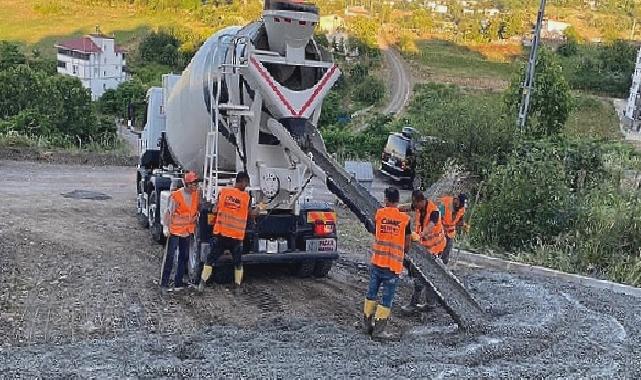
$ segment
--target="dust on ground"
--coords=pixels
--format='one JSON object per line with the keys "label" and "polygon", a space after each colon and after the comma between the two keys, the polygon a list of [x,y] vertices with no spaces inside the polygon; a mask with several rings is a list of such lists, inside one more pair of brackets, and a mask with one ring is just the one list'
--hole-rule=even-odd
{"label": "dust on ground", "polygon": [[[276,267],[265,271],[249,268],[243,295],[233,296],[226,286],[216,285],[200,296],[189,292],[163,297],[157,287],[162,248],[151,241],[148,231],[137,225],[135,214],[135,168],[113,166],[54,165],[30,162],[0,161],[0,199],[4,200],[0,212],[0,372],[5,376],[77,377],[186,376],[247,377],[301,377],[305,378],[358,376],[423,377],[641,377],[641,303],[639,299],[550,279],[457,266],[455,272],[493,318],[483,332],[474,334],[461,333],[442,308],[423,316],[393,315],[393,327],[404,334],[401,342],[386,344],[372,342],[352,326],[359,317],[367,282],[367,254],[371,239],[348,213],[340,211],[339,228],[341,250],[346,251],[326,279],[299,279]],[[94,191],[112,196],[103,200],[68,199],[61,195],[75,190]],[[411,286],[405,279],[395,306],[407,302]]]}

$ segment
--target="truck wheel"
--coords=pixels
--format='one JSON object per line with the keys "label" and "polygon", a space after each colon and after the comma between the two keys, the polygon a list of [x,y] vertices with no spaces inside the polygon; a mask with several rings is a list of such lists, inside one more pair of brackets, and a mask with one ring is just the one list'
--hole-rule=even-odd
{"label": "truck wheel", "polygon": [[319,260],[315,262],[315,264],[313,274],[315,278],[324,278],[328,276],[328,274],[332,267],[334,262],[333,260]]}
{"label": "truck wheel", "polygon": [[195,284],[200,281],[203,265],[200,258],[200,251],[199,246],[200,246],[198,233],[196,233],[192,238],[190,243],[189,250],[189,254],[187,270],[190,280]]}
{"label": "truck wheel", "polygon": [[315,266],[315,261],[309,260],[305,260],[298,264],[296,270],[296,275],[301,278],[307,278],[311,276],[314,272]]}
{"label": "truck wheel", "polygon": [[227,284],[233,282],[234,278],[234,273],[232,265],[226,265],[222,266],[217,266],[213,268],[213,273],[212,277],[214,282],[218,284]]}
{"label": "truck wheel", "polygon": [[139,225],[143,228],[148,228],[149,226],[149,220],[147,216],[142,212],[142,209],[140,205],[140,201],[138,198],[137,201],[136,215]]}
{"label": "truck wheel", "polygon": [[163,233],[163,229],[156,215],[157,211],[157,205],[156,205],[158,197],[156,191],[153,191],[150,196],[149,207],[149,218],[150,230],[153,240],[160,244],[164,244],[166,239]]}
{"label": "truck wheel", "polygon": [[149,226],[149,221],[147,216],[141,213],[137,213],[137,220],[139,224],[142,228],[148,228]]}

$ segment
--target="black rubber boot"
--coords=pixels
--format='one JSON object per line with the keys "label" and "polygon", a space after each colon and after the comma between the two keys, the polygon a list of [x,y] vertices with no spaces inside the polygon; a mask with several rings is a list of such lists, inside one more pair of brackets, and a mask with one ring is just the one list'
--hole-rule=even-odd
{"label": "black rubber boot", "polygon": [[396,341],[400,340],[400,336],[399,336],[391,331],[388,325],[389,319],[376,319],[374,323],[374,329],[372,335],[372,339],[378,341],[385,342]]}
{"label": "black rubber boot", "polygon": [[374,327],[373,322],[373,316],[371,316],[367,317],[363,315],[362,321],[361,324],[361,328],[364,334],[371,335],[373,331]]}

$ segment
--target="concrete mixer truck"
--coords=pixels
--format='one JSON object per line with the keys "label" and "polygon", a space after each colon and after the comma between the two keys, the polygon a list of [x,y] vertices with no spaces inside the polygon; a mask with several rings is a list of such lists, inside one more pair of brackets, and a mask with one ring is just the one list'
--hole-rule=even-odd
{"label": "concrete mixer truck", "polygon": [[[189,275],[196,280],[209,248],[208,243],[211,232],[211,211],[221,187],[229,185],[240,170],[250,175],[252,202],[266,204],[267,213],[248,223],[242,259],[244,263],[292,262],[301,276],[325,276],[339,255],[334,211],[325,203],[303,201],[300,196],[315,176],[352,211],[370,232],[374,233],[374,216],[380,204],[373,196],[327,154],[322,138],[316,127],[324,98],[341,73],[332,59],[314,40],[313,31],[319,19],[317,8],[311,4],[298,1],[271,1],[266,1],[262,19],[243,27],[231,27],[221,30],[206,41],[181,75],[163,75],[162,87],[150,89],[147,94],[146,125],[140,137],[141,153],[137,176],[137,211],[141,223],[149,228],[155,241],[163,241],[163,228],[160,216],[166,210],[170,190],[181,185],[185,170],[194,170],[203,178],[202,195],[204,201],[190,253]],[[452,273],[416,243],[406,255],[407,265],[435,290],[442,303],[458,323],[466,328],[476,325],[484,312]],[[214,282],[231,282],[232,269],[214,271]]]}
{"label": "concrete mixer truck", "polygon": [[[271,1],[266,4],[261,20],[242,27],[231,27],[221,30],[206,41],[181,75],[167,74],[162,77],[162,87],[150,89],[147,94],[146,123],[140,138],[141,155],[137,177],[137,211],[142,224],[149,227],[152,237],[160,243],[164,240],[161,216],[167,206],[170,191],[180,185],[184,170],[195,170],[203,180],[202,188],[203,208],[192,250],[192,257],[204,259],[211,231],[211,210],[220,188],[232,184],[237,171],[246,171],[251,179],[250,193],[253,203],[261,202],[267,205],[266,214],[249,223],[244,246],[243,262],[250,264],[280,262],[297,264],[298,273],[303,276],[325,276],[338,256],[334,210],[326,203],[303,201],[301,195],[313,177],[324,174],[300,148],[298,142],[319,118],[323,99],[340,74],[330,55],[317,45],[312,36],[319,17],[317,8],[311,4],[283,1]],[[221,270],[216,280],[225,281],[232,271]]]}

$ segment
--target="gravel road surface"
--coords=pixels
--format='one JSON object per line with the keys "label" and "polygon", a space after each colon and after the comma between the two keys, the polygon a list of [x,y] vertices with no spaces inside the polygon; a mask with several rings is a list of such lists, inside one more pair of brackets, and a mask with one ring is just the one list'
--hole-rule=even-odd
{"label": "gravel road surface", "polygon": [[[137,227],[134,210],[134,168],[112,166],[58,165],[0,160],[0,285],[0,377],[84,378],[163,377],[273,377],[302,378],[366,376],[458,378],[537,377],[576,377],[641,378],[641,299],[583,287],[545,277],[527,276],[459,265],[453,269],[493,318],[483,331],[471,335],[461,332],[442,308],[425,315],[406,316],[394,311],[392,325],[403,336],[400,342],[385,344],[372,342],[352,327],[359,317],[367,280],[367,252],[371,239],[349,214],[339,211],[339,232],[344,252],[327,279],[296,279],[283,268],[249,268],[243,294],[235,296],[224,286],[209,287],[201,297],[188,291],[163,297],[156,288],[162,249],[153,243],[147,230]],[[111,199],[98,200],[63,198],[63,194],[76,190],[94,191],[109,195]],[[410,284],[404,278],[396,305],[404,303],[410,295]]]}

